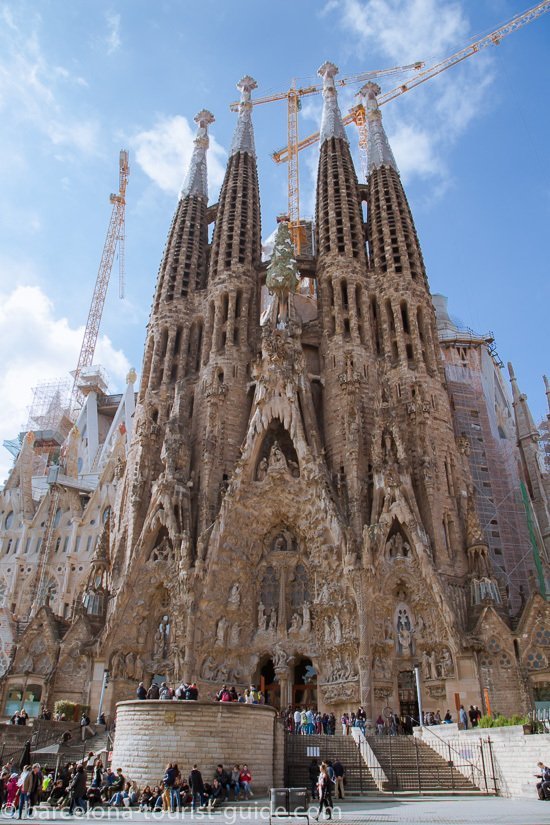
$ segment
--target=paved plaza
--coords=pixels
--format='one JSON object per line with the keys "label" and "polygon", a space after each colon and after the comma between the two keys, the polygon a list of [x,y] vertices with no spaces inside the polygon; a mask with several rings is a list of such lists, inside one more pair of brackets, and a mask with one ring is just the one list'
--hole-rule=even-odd
{"label": "paved plaza", "polygon": [[[550,802],[545,803],[535,799],[516,799],[485,797],[448,797],[391,798],[383,799],[345,801],[334,809],[333,821],[342,825],[349,823],[405,823],[444,825],[537,825],[548,825],[550,821]],[[267,799],[258,799],[254,806],[234,807],[230,805],[212,813],[200,812],[169,813],[165,812],[146,813],[125,809],[95,810],[83,816],[70,816],[64,813],[43,810],[37,811],[33,819],[56,823],[79,820],[96,821],[153,822],[157,821],[168,822],[183,821],[217,825],[235,825],[252,822],[269,822],[269,805]],[[305,818],[280,818],[281,825],[305,824]],[[310,822],[314,822],[316,808],[312,807]]]}

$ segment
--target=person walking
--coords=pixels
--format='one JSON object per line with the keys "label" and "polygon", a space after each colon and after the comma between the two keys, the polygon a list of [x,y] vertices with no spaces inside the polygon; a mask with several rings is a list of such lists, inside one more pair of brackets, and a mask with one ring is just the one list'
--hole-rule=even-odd
{"label": "person walking", "polygon": [[86,776],[83,765],[79,764],[76,769],[76,771],[69,784],[68,789],[68,793],[70,798],[69,815],[74,812],[75,807],[80,807],[85,811],[87,806],[86,797]]}
{"label": "person walking", "polygon": [[322,810],[325,809],[327,819],[332,819],[332,808],[331,783],[327,763],[321,762],[320,772],[318,780],[318,785],[319,809],[315,820],[318,821]]}
{"label": "person walking", "polygon": [[308,772],[310,781],[311,796],[313,800],[317,795],[317,788],[319,776],[320,769],[318,764],[317,759],[313,758],[308,768]]}
{"label": "person walking", "polygon": [[335,778],[336,788],[336,797],[343,799],[345,798],[344,785],[345,787],[345,768],[338,758],[333,764],[333,769]]}

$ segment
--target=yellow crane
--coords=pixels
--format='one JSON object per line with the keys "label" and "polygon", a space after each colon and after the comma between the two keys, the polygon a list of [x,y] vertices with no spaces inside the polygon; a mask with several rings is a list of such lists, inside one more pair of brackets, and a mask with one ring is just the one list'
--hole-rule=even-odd
{"label": "yellow crane", "polygon": [[110,195],[112,210],[99,268],[96,280],[77,366],[73,374],[74,379],[71,397],[71,418],[75,418],[83,402],[83,395],[78,385],[83,370],[92,365],[107,291],[117,246],[119,251],[119,296],[124,298],[124,256],[126,191],[129,172],[129,152],[123,149],[119,155],[119,188],[118,193]]}
{"label": "yellow crane", "polygon": [[[395,87],[389,91],[376,95],[379,107],[387,103],[476,54],[487,47],[500,44],[502,39],[550,10],[550,0],[545,0],[520,14],[483,37],[479,38],[457,52],[427,68],[424,63],[413,64],[412,69],[419,69],[410,80]],[[298,142],[297,126],[291,125],[290,118],[292,88],[287,94],[289,101],[289,125],[287,146],[273,153],[272,157],[276,163],[288,162],[288,192],[289,216],[293,240],[299,235],[299,196],[298,153],[303,149],[319,141],[319,132],[315,132]],[[358,128],[360,153],[362,169],[366,179],[366,149],[367,145],[366,120],[364,105],[360,101],[343,119],[344,124],[355,123]],[[403,67],[378,72],[374,71],[342,79],[338,85],[348,85],[352,83],[361,83],[374,77],[404,71],[411,67]],[[322,90],[322,86],[313,86],[305,90],[308,95]],[[281,99],[286,93],[282,94],[272,99]],[[299,243],[296,250],[299,255]],[[296,120],[298,110],[296,106]]]}
{"label": "yellow crane", "polygon": [[[288,152],[282,160],[288,160],[288,209],[289,229],[298,255],[302,239],[299,206],[299,180],[298,153],[302,146],[298,139],[298,113],[301,107],[301,98],[308,95],[316,94],[322,90],[322,84],[315,84],[297,88],[295,79],[288,90],[275,93],[251,100],[252,105],[258,105],[287,99],[287,112]],[[421,61],[404,66],[369,71],[335,80],[335,85],[341,87],[352,84],[361,83],[383,76],[399,74],[420,70],[425,65]],[[240,103],[234,102],[230,105],[231,111],[238,111]]]}

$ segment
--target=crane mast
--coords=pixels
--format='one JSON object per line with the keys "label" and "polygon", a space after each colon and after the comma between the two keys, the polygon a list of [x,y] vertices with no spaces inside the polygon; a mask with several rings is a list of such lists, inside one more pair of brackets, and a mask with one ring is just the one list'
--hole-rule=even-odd
{"label": "crane mast", "polygon": [[75,418],[78,411],[82,405],[84,396],[78,385],[83,370],[92,365],[107,291],[117,246],[119,250],[120,283],[119,294],[123,298],[124,282],[124,247],[126,190],[129,173],[129,155],[127,150],[121,150],[119,157],[119,192],[110,196],[112,211],[96,280],[77,366],[73,374],[74,380],[71,397],[71,417]]}

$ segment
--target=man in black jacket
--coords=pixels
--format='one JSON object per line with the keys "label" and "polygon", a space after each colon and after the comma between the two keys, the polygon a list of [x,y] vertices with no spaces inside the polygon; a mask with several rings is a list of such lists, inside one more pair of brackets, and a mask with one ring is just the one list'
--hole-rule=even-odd
{"label": "man in black jacket", "polygon": [[83,765],[79,764],[76,769],[76,771],[69,785],[68,789],[70,800],[69,814],[72,814],[76,805],[86,811],[87,804],[86,797],[86,777]]}
{"label": "man in black jacket", "polygon": [[136,695],[138,700],[145,700],[147,697],[147,690],[145,687],[143,682],[139,682],[138,686],[136,690]]}
{"label": "man in black jacket", "polygon": [[543,762],[538,762],[537,765],[540,773],[536,775],[541,781],[536,784],[539,800],[550,800],[550,767],[545,766]]}
{"label": "man in black jacket", "polygon": [[213,779],[217,779],[223,789],[224,793],[225,800],[229,800],[230,793],[231,787],[231,776],[229,772],[224,769],[221,763],[217,765],[217,767]]}
{"label": "man in black jacket", "polygon": [[197,799],[200,807],[205,804],[205,790],[201,772],[198,768],[197,764],[194,764],[189,776],[189,785],[192,796],[192,809],[196,811],[197,805]]}
{"label": "man in black jacket", "polygon": [[345,769],[341,762],[337,759],[333,764],[333,769],[335,777],[336,783],[336,794],[337,798],[344,799],[344,783]]}

